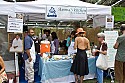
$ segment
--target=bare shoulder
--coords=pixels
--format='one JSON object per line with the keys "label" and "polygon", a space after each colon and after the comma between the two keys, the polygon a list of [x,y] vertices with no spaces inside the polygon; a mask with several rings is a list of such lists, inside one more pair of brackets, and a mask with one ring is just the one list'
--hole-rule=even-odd
{"label": "bare shoulder", "polygon": [[80,37],[76,37],[75,40],[78,40],[79,38]]}
{"label": "bare shoulder", "polygon": [[89,41],[88,38],[84,37],[85,40],[88,41]]}

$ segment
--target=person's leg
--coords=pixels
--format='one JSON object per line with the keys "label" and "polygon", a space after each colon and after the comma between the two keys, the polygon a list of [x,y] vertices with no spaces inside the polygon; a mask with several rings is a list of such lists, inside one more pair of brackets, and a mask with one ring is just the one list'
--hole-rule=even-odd
{"label": "person's leg", "polygon": [[76,74],[74,74],[75,78],[75,83],[78,83],[78,75]]}
{"label": "person's leg", "polygon": [[124,63],[119,61],[115,60],[115,80],[119,82],[120,83],[125,83],[124,81],[125,79],[125,73],[124,69],[125,69]]}
{"label": "person's leg", "polygon": [[125,83],[124,80],[119,80],[119,83]]}
{"label": "person's leg", "polygon": [[80,76],[80,83],[83,83],[84,76]]}
{"label": "person's leg", "polygon": [[98,83],[103,83],[103,70],[102,70],[98,68],[96,69],[97,75],[97,79]]}
{"label": "person's leg", "polygon": [[25,79],[27,82],[28,78],[28,72],[27,68],[28,64],[26,59],[25,61]]}
{"label": "person's leg", "polygon": [[[98,83],[103,83],[103,70],[100,69],[96,67],[96,74]],[[95,60],[97,60],[98,56],[97,57],[96,55]],[[96,64],[96,63],[95,62],[95,64]]]}
{"label": "person's leg", "polygon": [[125,83],[125,61],[123,64],[123,83]]}
{"label": "person's leg", "polygon": [[28,83],[33,83],[34,81],[34,73],[33,62],[31,61],[30,63],[27,59],[25,63],[26,63],[26,68],[25,66],[26,72],[25,76],[27,77],[28,81]]}

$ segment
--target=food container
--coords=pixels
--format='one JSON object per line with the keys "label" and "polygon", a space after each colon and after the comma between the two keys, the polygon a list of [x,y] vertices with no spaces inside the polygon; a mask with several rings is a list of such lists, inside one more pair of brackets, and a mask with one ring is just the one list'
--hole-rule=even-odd
{"label": "food container", "polygon": [[48,52],[49,54],[50,50],[50,42],[48,41],[41,41],[40,48],[40,52],[42,56],[43,53],[47,53]]}

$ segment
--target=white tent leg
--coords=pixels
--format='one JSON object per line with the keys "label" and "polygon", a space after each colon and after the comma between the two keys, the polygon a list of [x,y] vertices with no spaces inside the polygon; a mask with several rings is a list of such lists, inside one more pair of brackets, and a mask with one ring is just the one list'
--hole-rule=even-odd
{"label": "white tent leg", "polygon": [[15,54],[15,64],[16,76],[16,83],[19,83],[19,70],[18,61],[18,57],[16,51]]}

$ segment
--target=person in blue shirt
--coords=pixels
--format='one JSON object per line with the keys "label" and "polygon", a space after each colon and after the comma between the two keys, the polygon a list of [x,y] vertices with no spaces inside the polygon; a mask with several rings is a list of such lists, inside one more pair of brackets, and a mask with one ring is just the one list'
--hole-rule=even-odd
{"label": "person in blue shirt", "polygon": [[68,48],[68,55],[76,53],[76,50],[74,50],[74,44],[76,35],[75,37],[76,33],[76,31],[72,31],[70,36],[67,38],[67,42],[66,45]]}
{"label": "person in blue shirt", "polygon": [[28,82],[29,83],[33,83],[34,81],[34,68],[33,68],[36,57],[35,52],[35,47],[34,42],[32,38],[34,35],[34,31],[31,27],[28,31],[28,35],[25,36],[24,41],[24,53],[23,57],[25,61],[25,78]]}

